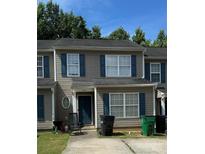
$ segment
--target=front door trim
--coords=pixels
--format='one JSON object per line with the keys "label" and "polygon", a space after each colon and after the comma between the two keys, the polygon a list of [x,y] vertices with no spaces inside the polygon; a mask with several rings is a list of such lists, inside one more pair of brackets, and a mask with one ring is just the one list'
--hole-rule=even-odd
{"label": "front door trim", "polygon": [[[79,100],[79,96],[90,96],[91,97],[91,124],[90,125],[94,125],[93,119],[94,119],[94,110],[93,110],[93,95],[89,93],[88,94],[84,94],[85,93],[81,94],[81,93],[77,93],[77,101],[76,102],[77,102],[77,112],[79,116],[79,101],[78,101]],[[89,124],[88,125],[89,125]]]}

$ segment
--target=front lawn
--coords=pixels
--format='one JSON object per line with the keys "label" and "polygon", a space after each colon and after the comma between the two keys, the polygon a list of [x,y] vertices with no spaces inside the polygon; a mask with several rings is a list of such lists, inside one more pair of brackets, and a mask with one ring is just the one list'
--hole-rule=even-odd
{"label": "front lawn", "polygon": [[40,154],[61,154],[62,150],[63,151],[67,144],[69,138],[69,134],[67,133],[60,133],[60,132],[57,134],[54,133],[49,131],[45,131],[47,132],[38,132],[37,143],[37,153]]}

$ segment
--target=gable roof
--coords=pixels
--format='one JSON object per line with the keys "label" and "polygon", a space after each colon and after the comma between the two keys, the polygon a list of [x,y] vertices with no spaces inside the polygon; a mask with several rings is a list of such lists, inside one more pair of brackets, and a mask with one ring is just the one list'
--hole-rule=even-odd
{"label": "gable roof", "polygon": [[145,55],[145,59],[167,59],[167,48],[147,48],[147,49],[144,55]]}
{"label": "gable roof", "polygon": [[91,39],[79,39],[61,38],[63,39],[55,40],[38,40],[37,42],[37,46],[38,50],[43,49],[86,49],[99,50],[103,49],[116,50],[137,51],[144,51],[145,49],[145,48],[129,40],[105,40],[99,39],[101,40]]}

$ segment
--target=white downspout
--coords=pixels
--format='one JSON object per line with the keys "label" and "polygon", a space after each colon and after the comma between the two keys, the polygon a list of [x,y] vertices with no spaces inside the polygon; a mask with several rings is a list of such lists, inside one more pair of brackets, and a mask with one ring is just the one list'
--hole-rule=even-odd
{"label": "white downspout", "polygon": [[155,92],[155,86],[153,86],[153,114],[155,117],[156,113],[156,105]]}
{"label": "white downspout", "polygon": [[97,90],[95,86],[94,91],[94,98],[95,112],[95,127],[96,129],[98,125],[97,124]]}
{"label": "white downspout", "polygon": [[145,73],[144,75],[145,69],[144,71],[145,67],[144,64],[145,66],[144,59],[144,53],[143,51],[142,62],[142,66],[143,64],[142,68],[143,70],[142,71],[142,75],[143,73],[142,78],[146,77],[145,76]]}
{"label": "white downspout", "polygon": [[52,89],[51,87],[52,97],[52,121],[55,121],[55,99],[54,92],[55,92],[53,87]]}
{"label": "white downspout", "polygon": [[142,78],[146,77],[145,76],[145,64],[144,55],[146,51],[146,49],[144,49],[142,57]]}
{"label": "white downspout", "polygon": [[54,61],[53,59],[54,63],[54,79],[55,83],[57,81],[56,77],[57,79],[56,75],[57,77],[56,72],[56,50],[54,48]]}

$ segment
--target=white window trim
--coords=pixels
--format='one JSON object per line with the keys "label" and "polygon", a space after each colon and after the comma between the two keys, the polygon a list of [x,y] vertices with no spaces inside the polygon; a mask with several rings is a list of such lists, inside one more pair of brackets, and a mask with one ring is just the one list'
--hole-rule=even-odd
{"label": "white window trim", "polygon": [[[78,53],[68,53],[66,54],[67,62],[67,77],[80,77],[80,58]],[[69,75],[68,69],[68,65],[77,65],[77,64],[68,64],[68,55],[78,55],[78,70],[78,75]]]}
{"label": "white window trim", "polygon": [[[140,107],[139,96],[139,92],[124,92],[122,93],[109,93],[109,115],[111,115],[111,106],[122,106],[122,105],[111,105],[111,95],[114,94],[122,94],[123,96],[123,113],[123,117],[115,117],[118,119],[122,119],[135,118],[139,118],[140,116]],[[126,105],[125,102],[125,95],[127,94],[137,94],[138,98],[137,97],[138,101],[138,104],[136,105]],[[126,106],[138,106],[138,115],[136,116],[126,116]]]}
{"label": "white window trim", "polygon": [[37,78],[44,78],[44,56],[42,56],[38,55],[37,58],[40,57],[42,58],[42,66],[38,66],[38,65],[37,63],[37,68],[40,67],[42,67],[42,76],[38,76],[38,75],[37,73]]}
{"label": "white window trim", "polygon": [[[109,55],[105,55],[105,67],[106,77],[131,77],[131,68],[132,70],[131,66],[132,68],[131,61],[131,55],[115,55],[111,54]],[[116,75],[108,75],[107,70],[107,57],[109,56],[117,56],[117,65],[118,71],[117,69],[118,74]],[[129,56],[130,60],[130,64],[128,65],[119,65],[119,57],[122,56]],[[129,66],[130,67],[129,72],[129,74],[127,75],[120,75],[119,73],[120,71],[119,70],[120,66]]]}
{"label": "white window trim", "polygon": [[[152,81],[152,77],[152,73],[154,74],[155,73],[155,74],[158,73],[159,73],[160,76],[159,77],[160,81],[157,83],[161,83],[161,63],[150,63],[150,81]],[[158,72],[152,72],[152,71],[151,66],[153,64],[158,64],[159,66],[160,71]]]}

